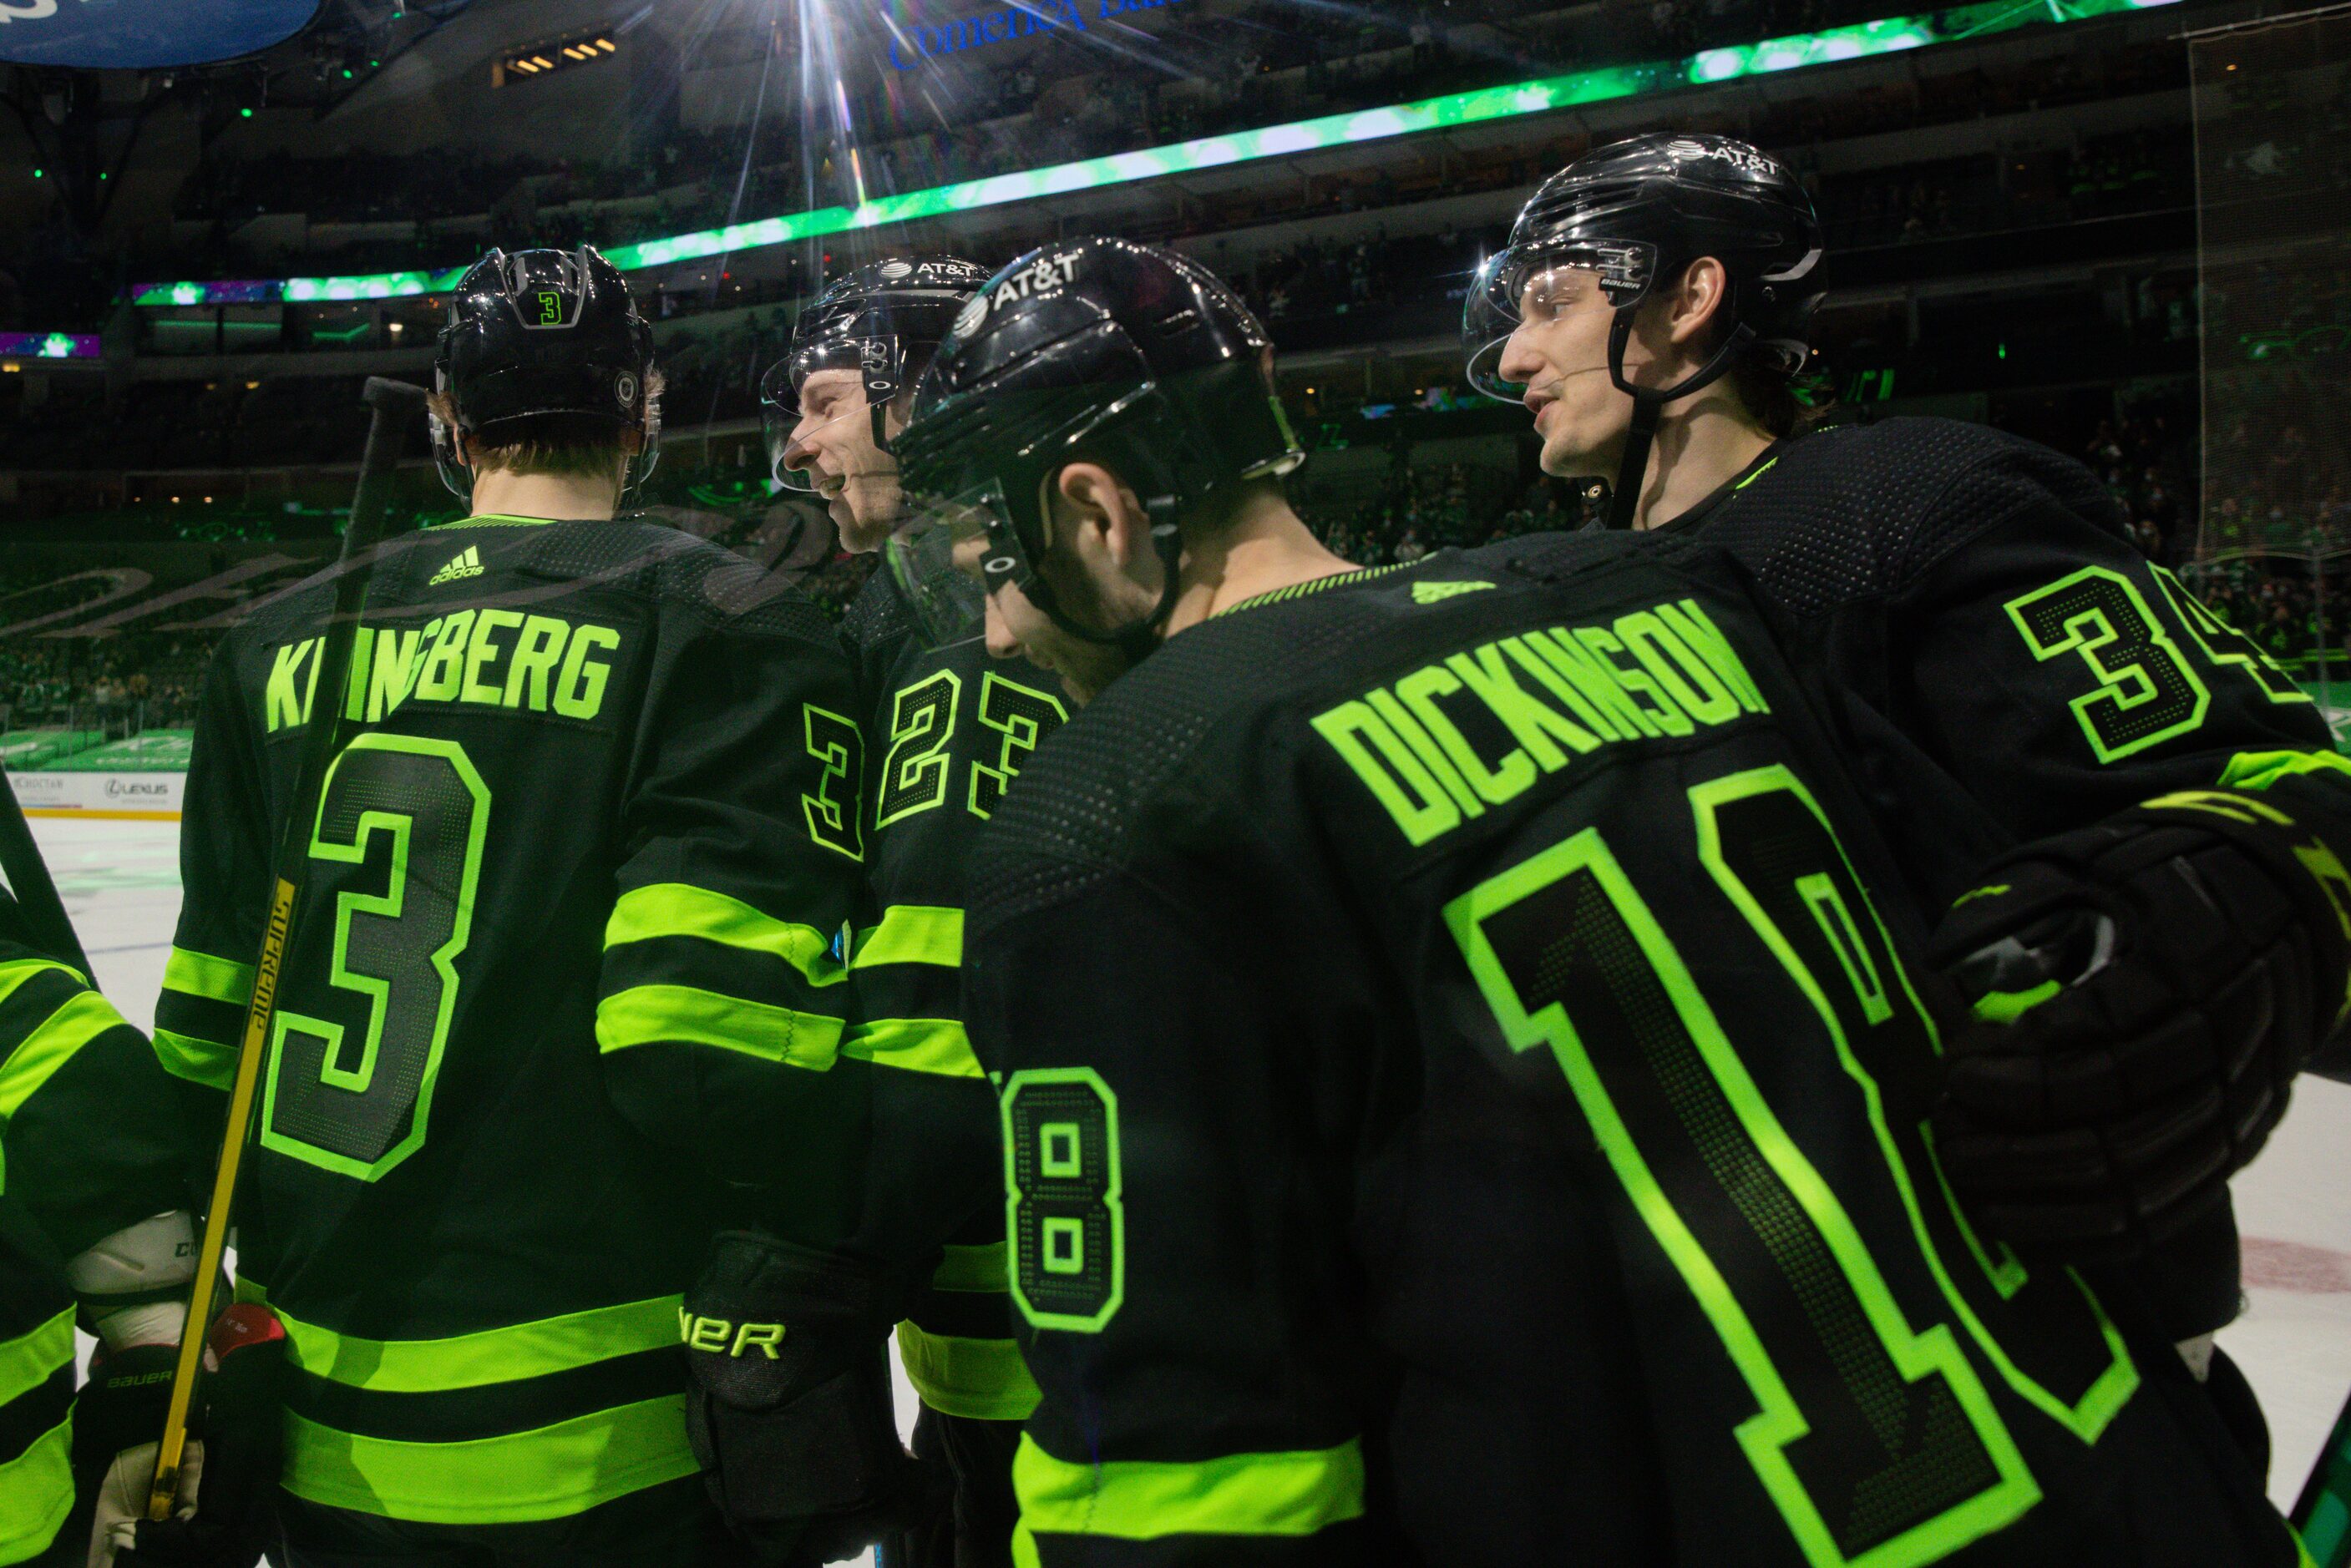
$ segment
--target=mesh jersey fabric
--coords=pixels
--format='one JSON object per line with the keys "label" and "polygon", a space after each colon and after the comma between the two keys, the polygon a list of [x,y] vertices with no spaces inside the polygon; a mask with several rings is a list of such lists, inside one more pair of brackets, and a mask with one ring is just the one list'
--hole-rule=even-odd
{"label": "mesh jersey fabric", "polygon": [[1061,726],[1068,714],[1057,680],[1023,660],[993,660],[979,641],[929,649],[894,578],[877,571],[850,607],[841,633],[858,680],[856,717],[865,737],[864,855],[869,903],[851,959],[854,1019],[843,1048],[873,1063],[873,1147],[858,1245],[913,1274],[917,1290],[900,1335],[902,1360],[925,1403],[950,1417],[1017,1421],[1034,1405],[1034,1388],[1019,1358],[1002,1282],[1003,1210],[994,1096],[968,1044],[960,981],[968,857],[997,805],[1031,753]]}
{"label": "mesh jersey fabric", "polygon": [[1919,1127],[1934,1079],[1932,989],[1903,926],[1877,912],[1900,884],[1799,677],[1781,661],[1736,564],[1687,540],[1614,535],[1514,542],[1235,612],[1179,634],[1070,722],[1005,800],[975,866],[966,971],[975,1044],[1003,1084],[1014,1282],[1042,1397],[1014,1471],[1040,1564],[1635,1563],[1736,1554],[1749,1563],[2291,1563],[2294,1546],[2157,1329],[2073,1281],[1982,1249],[1941,1192]]}
{"label": "mesh jersey fabric", "polygon": [[[829,825],[854,798],[819,716],[847,709],[850,676],[822,612],[726,551],[648,523],[479,519],[398,540],[373,576],[342,712],[347,728],[312,829],[240,1224],[243,1292],[266,1296],[287,1324],[294,1364],[286,1487],[309,1502],[436,1529],[542,1525],[691,1475],[676,1307],[716,1229],[751,1222],[839,1235],[851,1220],[864,1069],[837,1057],[848,988],[836,953],[855,898],[856,858]],[[303,732],[332,696],[310,691],[330,587],[316,579],[258,610],[226,639],[206,677],[182,838],[184,904],[157,1014],[159,1050],[186,1081],[224,1087]]]}
{"label": "mesh jersey fabric", "polygon": [[[2204,610],[2176,576],[2148,561],[2128,540],[2123,512],[2085,466],[2034,442],[1980,426],[1941,419],[1899,418],[1789,439],[1663,531],[1721,545],[1751,568],[1774,607],[1793,618],[1789,644],[1822,670],[1865,793],[1898,859],[1916,918],[1930,925],[1992,857],[2021,842],[2076,827],[2158,795],[2262,776],[2268,758],[2335,750],[2316,707],[2262,650]],[[2241,1301],[2235,1222],[2225,1208],[2125,1270],[2101,1269],[2108,1286],[2146,1294],[2179,1339],[2209,1332],[2235,1318]],[[2351,843],[2351,775],[2300,774],[2283,790],[2330,843]]]}

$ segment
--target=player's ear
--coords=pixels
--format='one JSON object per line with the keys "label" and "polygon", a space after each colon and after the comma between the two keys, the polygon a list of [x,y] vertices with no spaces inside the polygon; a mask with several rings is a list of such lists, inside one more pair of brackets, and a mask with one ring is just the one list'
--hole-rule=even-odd
{"label": "player's ear", "polygon": [[1691,346],[1711,331],[1710,324],[1720,315],[1727,301],[1729,282],[1726,266],[1716,257],[1705,256],[1691,263],[1685,270],[1669,302],[1668,328],[1673,341],[1678,346]]}
{"label": "player's ear", "polygon": [[1071,545],[1081,559],[1100,555],[1122,568],[1148,545],[1144,536],[1141,507],[1116,477],[1096,462],[1078,462],[1063,466],[1051,483],[1060,504],[1054,507],[1056,530],[1069,529]]}

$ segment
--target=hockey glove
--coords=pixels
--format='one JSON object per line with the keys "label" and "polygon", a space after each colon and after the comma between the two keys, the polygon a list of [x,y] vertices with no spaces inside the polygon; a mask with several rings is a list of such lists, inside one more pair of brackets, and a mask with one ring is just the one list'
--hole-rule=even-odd
{"label": "hockey glove", "polygon": [[91,1381],[76,1410],[77,1439],[90,1422],[90,1454],[103,1464],[91,1540],[92,1568],[255,1568],[272,1533],[273,1508],[282,1461],[282,1404],[286,1374],[286,1339],[281,1323],[266,1307],[247,1303],[230,1306],[214,1321],[206,1341],[204,1376],[182,1470],[178,1509],[168,1521],[149,1521],[145,1514],[177,1350],[152,1345],[93,1359]]}
{"label": "hockey glove", "polygon": [[1973,1007],[1976,1020],[1947,1039],[1947,1098],[1936,1120],[1944,1172],[1988,1231],[2012,1243],[2079,1259],[2127,1257],[2178,1231],[2224,1199],[2228,1179],[2254,1156],[2284,1111],[2292,1078],[2344,1016],[2351,971],[2351,879],[2332,849],[2271,801],[2239,793],[2191,792],[2165,796],[2096,825],[2023,846],[1994,865],[1944,918],[1929,950]]}
{"label": "hockey glove", "polygon": [[896,1291],[877,1274],[850,1261],[751,1232],[726,1232],[717,1237],[712,1259],[681,1310],[692,1375],[687,1430],[712,1495],[736,1532],[767,1549],[796,1551],[810,1561],[853,1554],[935,1504],[923,1475],[897,1439],[886,1356],[887,1337],[899,1314]]}

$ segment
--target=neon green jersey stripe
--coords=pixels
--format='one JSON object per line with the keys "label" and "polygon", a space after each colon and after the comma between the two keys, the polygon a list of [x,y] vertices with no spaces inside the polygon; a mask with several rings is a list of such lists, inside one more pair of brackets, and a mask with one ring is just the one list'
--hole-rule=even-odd
{"label": "neon green jersey stripe", "polygon": [[287,1453],[281,1483],[287,1490],[311,1502],[415,1522],[461,1524],[523,1522],[569,1516],[644,1488],[696,1473],[684,1426],[684,1396],[667,1396],[511,1435],[453,1442],[423,1442],[375,1438],[337,1431],[288,1411],[286,1417]]}
{"label": "neon green jersey stripe", "polygon": [[603,999],[597,1011],[597,1040],[601,1053],[659,1043],[697,1044],[744,1054],[771,1062],[819,1070],[831,1067],[839,1048],[842,1028],[841,1019],[723,995],[692,987],[663,984],[633,987]]}
{"label": "neon green jersey stripe", "polygon": [[235,1068],[236,1048],[233,1045],[157,1028],[152,1034],[152,1045],[162,1066],[174,1076],[225,1092],[232,1086]]}
{"label": "neon green jersey stripe", "polygon": [[349,1386],[383,1392],[427,1393],[480,1386],[567,1371],[619,1356],[678,1344],[680,1296],[670,1295],[446,1338],[385,1342],[342,1334],[279,1312],[291,1343],[294,1362],[308,1373]]}
{"label": "neon green jersey stripe", "polygon": [[0,1405],[4,1405],[43,1385],[61,1367],[70,1365],[74,1357],[74,1309],[69,1307],[36,1329],[11,1339],[0,1340]]}
{"label": "neon green jersey stripe", "polygon": [[908,1378],[925,1404],[945,1415],[970,1419],[1022,1420],[1034,1412],[1040,1394],[1013,1340],[967,1338],[927,1334],[910,1321],[897,1326],[897,1342]]}
{"label": "neon green jersey stripe", "polygon": [[2265,789],[2283,777],[2317,773],[2351,773],[2351,759],[2335,753],[2313,751],[2281,751],[2239,753],[2231,757],[2216,786],[2221,788]]}
{"label": "neon green jersey stripe", "polygon": [[0,1062],[0,1123],[5,1123],[79,1050],[100,1033],[123,1024],[121,1017],[99,992],[85,991],[68,999]]}
{"label": "neon green jersey stripe", "polygon": [[173,946],[169,954],[162,981],[164,989],[244,1007],[249,1001],[256,971],[254,966]]}
{"label": "neon green jersey stripe", "polygon": [[18,1563],[28,1559],[52,1542],[72,1507],[75,1493],[68,1455],[72,1428],[69,1418],[37,1438],[18,1455],[0,1465],[0,1562]]}
{"label": "neon green jersey stripe", "polygon": [[1003,1292],[1008,1289],[1006,1243],[998,1242],[972,1245],[946,1244],[943,1249],[943,1260],[929,1283],[933,1289],[949,1292]]}
{"label": "neon green jersey stripe", "polygon": [[1014,1461],[1014,1480],[1024,1531],[1147,1540],[1181,1534],[1306,1536],[1364,1513],[1364,1473],[1360,1444],[1355,1440],[1324,1450],[1239,1454],[1196,1463],[1113,1461],[1097,1465],[1071,1463],[1052,1457],[1024,1435]]}
{"label": "neon green jersey stripe", "polygon": [[840,1054],[871,1061],[881,1066],[950,1076],[977,1078],[985,1076],[963,1024],[957,1021],[931,1019],[878,1019],[854,1024],[840,1043]]}
{"label": "neon green jersey stripe", "polygon": [[64,964],[47,960],[18,960],[0,964],[0,1001],[4,1001],[27,981],[42,971],[53,970],[70,977],[78,983],[86,983],[78,973]]}
{"label": "neon green jersey stripe", "polygon": [[851,962],[852,969],[894,963],[925,963],[957,969],[961,966],[965,916],[962,909],[898,904],[885,910],[880,922],[857,945]]}
{"label": "neon green jersey stripe", "polygon": [[816,986],[831,985],[845,978],[843,970],[831,957],[831,937],[810,926],[778,919],[730,896],[682,883],[661,883],[631,889],[617,900],[605,934],[606,947],[665,937],[690,937],[783,958]]}

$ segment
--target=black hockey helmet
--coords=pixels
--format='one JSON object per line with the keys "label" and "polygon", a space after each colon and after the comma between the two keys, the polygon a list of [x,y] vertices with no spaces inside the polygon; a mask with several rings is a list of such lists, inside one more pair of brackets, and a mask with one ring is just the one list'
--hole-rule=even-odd
{"label": "black hockey helmet", "polygon": [[[919,259],[900,257],[871,263],[849,273],[800,311],[786,356],[763,375],[760,390],[766,444],[772,475],[781,485],[803,491],[814,488],[810,470],[785,466],[794,431],[811,410],[827,421],[869,411],[874,445],[884,453],[891,451],[884,421],[892,400],[909,388],[968,299],[988,280],[987,268],[955,257]],[[824,378],[803,398],[812,378],[826,370],[852,370],[862,381],[862,392],[846,385],[846,378]]]}
{"label": "black hockey helmet", "polygon": [[[1635,400],[1635,422],[1614,488],[1610,525],[1629,525],[1660,409],[1719,379],[1742,356],[1773,372],[1793,377],[1806,366],[1812,317],[1823,293],[1816,277],[1823,234],[1808,193],[1786,167],[1746,142],[1713,135],[1660,132],[1596,149],[1546,180],[1520,211],[1504,249],[1480,267],[1465,302],[1464,336],[1470,384],[1501,400],[1519,401],[1526,389],[1501,378],[1499,365],[1529,295],[1554,267],[1593,270],[1614,313],[1608,350],[1611,381]],[[1625,375],[1625,353],[1635,313],[1660,280],[1673,280],[1692,262],[1708,255],[1722,262],[1730,281],[1723,315],[1729,329],[1707,363],[1674,387],[1637,387]]]}
{"label": "black hockey helmet", "polygon": [[[1305,457],[1279,401],[1269,336],[1235,292],[1197,263],[1171,250],[1100,236],[1037,249],[1003,268],[964,308],[919,386],[912,420],[896,442],[912,521],[891,543],[890,563],[935,640],[957,641],[976,632],[987,591],[1011,583],[1071,635],[1143,655],[1176,600],[1180,515],[1251,479],[1290,472]],[[1048,543],[1040,486],[1061,467],[1081,457],[1109,466],[1143,499],[1166,581],[1158,607],[1144,620],[1107,634],[1072,624],[1033,567]]]}
{"label": "black hockey helmet", "polygon": [[445,485],[461,497],[470,495],[470,481],[457,451],[457,433],[499,445],[511,421],[550,416],[605,421],[643,432],[643,445],[632,466],[631,485],[642,484],[658,461],[659,402],[652,389],[653,356],[651,330],[639,314],[620,272],[591,246],[575,250],[490,251],[463,275],[450,298],[448,321],[437,337],[434,383],[455,408],[454,431],[436,414],[431,421],[434,456]]}

